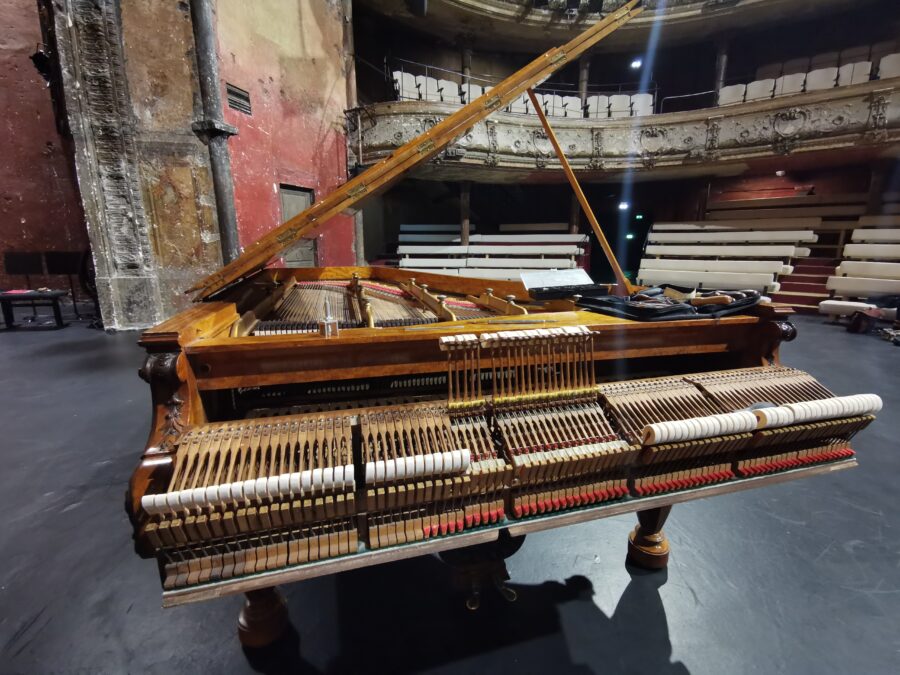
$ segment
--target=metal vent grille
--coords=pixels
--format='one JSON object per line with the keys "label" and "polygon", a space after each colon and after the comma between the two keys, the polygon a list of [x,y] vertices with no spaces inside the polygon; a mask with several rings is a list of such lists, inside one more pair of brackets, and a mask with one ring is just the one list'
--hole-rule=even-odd
{"label": "metal vent grille", "polygon": [[226,82],[226,87],[228,106],[233,109],[249,115],[252,114],[250,95],[247,91]]}

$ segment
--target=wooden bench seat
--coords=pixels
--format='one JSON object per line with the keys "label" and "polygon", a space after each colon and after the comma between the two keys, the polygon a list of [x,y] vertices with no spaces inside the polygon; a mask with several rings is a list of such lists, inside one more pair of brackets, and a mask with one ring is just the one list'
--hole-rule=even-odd
{"label": "wooden bench seat", "polygon": [[408,245],[398,246],[397,253],[402,256],[415,255],[443,256],[450,255],[465,255],[470,247],[457,244],[448,244],[450,245],[438,246]]}
{"label": "wooden bench seat", "polygon": [[712,258],[717,257],[740,258],[777,258],[781,259],[799,257],[805,257],[810,255],[810,249],[788,245],[732,245],[710,246],[673,245],[647,244],[645,251],[646,255],[665,256],[683,256]]}
{"label": "wooden bench seat", "polygon": [[401,233],[398,236],[398,243],[403,244],[417,243],[450,244],[460,241],[460,234],[456,233],[437,234],[437,233]]}
{"label": "wooden bench seat", "polygon": [[[400,233],[416,234],[439,233],[451,233],[459,237],[460,229],[460,224],[400,224]],[[470,232],[474,232],[476,228],[475,224],[470,224]]]}
{"label": "wooden bench seat", "polygon": [[774,279],[771,273],[746,273],[687,271],[640,269],[637,276],[638,283],[644,285],[654,285],[666,283],[704,289],[714,289],[731,290],[752,289],[767,292],[776,292],[780,286]]}
{"label": "wooden bench seat", "polygon": [[844,258],[849,258],[873,260],[900,260],[900,244],[874,244],[853,243],[844,245]]}
{"label": "wooden bench seat", "polygon": [[851,242],[870,243],[895,243],[900,242],[900,229],[879,229],[874,228],[870,229],[857,229],[852,232]]}
{"label": "wooden bench seat", "polygon": [[468,249],[468,255],[544,255],[567,256],[580,256],[585,252],[581,247],[573,245],[543,245],[539,246],[529,245],[513,245],[469,244]]}
{"label": "wooden bench seat", "polygon": [[512,268],[535,269],[572,269],[577,267],[577,262],[570,258],[513,258],[492,257],[488,258],[467,258],[465,267],[468,269],[475,268]]}
{"label": "wooden bench seat", "polygon": [[470,235],[470,243],[523,244],[561,244],[568,243],[583,244],[587,241],[587,237],[583,234],[492,234]]}
{"label": "wooden bench seat", "polygon": [[653,225],[653,232],[673,232],[751,230],[814,230],[820,227],[823,221],[821,217],[804,217],[802,218],[753,219],[743,219],[708,221],[660,222]]}
{"label": "wooden bench seat", "polygon": [[878,262],[848,261],[844,261],[836,268],[836,276],[842,276],[891,279],[900,279],[900,263]]}
{"label": "wooden bench seat", "polygon": [[857,220],[860,227],[900,227],[900,215],[870,215],[868,216],[862,216]]}
{"label": "wooden bench seat", "polygon": [[569,227],[569,223],[520,223],[516,224],[499,224],[499,230],[501,233],[506,232],[557,232],[564,233],[568,232]]}
{"label": "wooden bench seat", "polygon": [[723,231],[707,232],[701,231],[680,233],[674,232],[667,232],[663,233],[651,232],[648,237],[648,241],[655,243],[731,243],[743,242],[786,243],[815,242],[819,239],[816,234],[810,231],[798,230],[779,230],[775,231]]}
{"label": "wooden bench seat", "polygon": [[900,279],[866,278],[862,277],[830,276],[826,285],[829,291],[833,291],[834,295],[843,297],[864,298],[874,295],[891,294],[900,294]]}
{"label": "wooden bench seat", "polygon": [[738,272],[767,273],[771,275],[784,274],[790,274],[793,270],[792,266],[784,264],[779,260],[712,260],[690,259],[645,258],[641,260],[640,267],[646,269],[717,272]]}
{"label": "wooden bench seat", "polygon": [[467,262],[466,258],[451,258],[447,257],[437,258],[411,258],[407,257],[400,260],[398,265],[402,268],[460,268],[465,267]]}
{"label": "wooden bench seat", "polygon": [[499,257],[483,258],[415,258],[407,257],[399,260],[399,266],[406,269],[421,268],[510,268],[533,269],[571,269],[577,266],[576,262],[568,258],[503,258]]}

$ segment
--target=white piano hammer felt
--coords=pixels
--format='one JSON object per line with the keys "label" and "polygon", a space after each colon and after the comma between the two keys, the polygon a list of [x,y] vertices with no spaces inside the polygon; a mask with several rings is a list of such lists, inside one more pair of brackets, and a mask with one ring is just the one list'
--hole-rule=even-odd
{"label": "white piano hammer felt", "polygon": [[881,398],[873,393],[856,395],[794,403],[771,408],[765,408],[754,411],[758,421],[758,428],[773,428],[796,424],[825,420],[869,415],[881,410],[883,403]]}
{"label": "white piano hammer felt", "polygon": [[143,495],[141,502],[142,508],[151,515],[217,506],[230,502],[301,497],[337,490],[344,491],[355,489],[353,464],[336,467],[270,476],[224,484],[186,489],[162,493]]}
{"label": "white piano hammer felt", "polygon": [[745,411],[719,414],[682,420],[676,420],[650,424],[645,426],[642,431],[642,444],[646,446],[687,441],[726,435],[749,432],[757,427],[757,419],[751,412]]}
{"label": "white piano hammer felt", "polygon": [[465,473],[471,465],[471,451],[467,449],[459,449],[451,451],[428,454],[367,462],[365,478],[366,484],[414,478],[431,475],[445,475]]}

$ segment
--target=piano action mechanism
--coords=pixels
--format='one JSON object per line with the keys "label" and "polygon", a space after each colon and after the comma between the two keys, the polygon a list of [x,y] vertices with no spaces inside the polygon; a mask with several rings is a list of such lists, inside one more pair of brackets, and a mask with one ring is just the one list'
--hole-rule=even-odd
{"label": "piano action mechanism", "polygon": [[[628,562],[648,568],[664,568],[669,557],[662,525],[674,503],[850,468],[857,464],[850,440],[872,421],[882,402],[874,395],[835,396],[807,373],[778,365],[778,345],[795,334],[787,309],[761,303],[743,315],[653,323],[614,318],[580,310],[572,300],[534,301],[520,282],[488,281],[375,267],[292,269],[266,268],[273,256],[336,213],[352,207],[439,151],[464,130],[534,85],[640,11],[633,0],[561,48],[549,52],[265,237],[234,262],[196,285],[199,303],[144,333],[140,341],[149,354],[140,374],[151,386],[153,417],[147,448],[131,479],[126,502],[139,554],[157,560],[166,607],[240,592],[248,595],[238,626],[245,645],[265,645],[278,635],[287,617],[274,585],[404,558],[489,543],[509,552],[502,542],[534,531],[635,511],[639,522],[628,542]],[[585,199],[581,202],[617,277],[611,293],[631,292]],[[561,156],[577,195],[577,181]]]}
{"label": "piano action mechanism", "polygon": [[[852,467],[857,463],[850,442],[881,407],[876,395],[836,396],[805,372],[777,365],[778,343],[792,332],[782,309],[761,304],[750,314],[717,319],[642,323],[563,308],[554,311],[531,300],[522,285],[376,268],[286,270],[272,269],[146,332],[141,340],[150,353],[141,374],[150,382],[156,411],[150,443],[131,481],[128,504],[139,552],[158,561],[166,605],[267,588],[275,584],[499,539],[502,530],[514,535],[627,512],[639,512],[641,523],[631,535],[627,555],[632,564],[652,568],[666,565],[669,550],[661,528],[673,503]],[[326,302],[340,326],[336,335],[324,336],[315,317],[326,317]],[[385,302],[359,312],[360,289],[378,290]],[[440,319],[440,306],[465,309],[466,319]],[[516,299],[496,303],[500,294]]]}

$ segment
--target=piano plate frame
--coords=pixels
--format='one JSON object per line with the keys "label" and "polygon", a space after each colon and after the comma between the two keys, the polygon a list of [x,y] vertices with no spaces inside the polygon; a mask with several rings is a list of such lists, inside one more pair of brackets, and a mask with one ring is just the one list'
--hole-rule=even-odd
{"label": "piano plate frame", "polygon": [[713,496],[766,486],[819,475],[825,475],[857,466],[857,459],[851,458],[825,464],[785,471],[774,474],[731,481],[669,494],[643,498],[629,498],[613,504],[592,506],[521,521],[506,521],[466,534],[451,535],[440,539],[374,550],[257,574],[241,578],[214,582],[195,587],[163,592],[163,608],[203,601],[376,565],[493,541],[498,539],[501,530],[505,529],[515,536],[636,512],[650,510]]}

